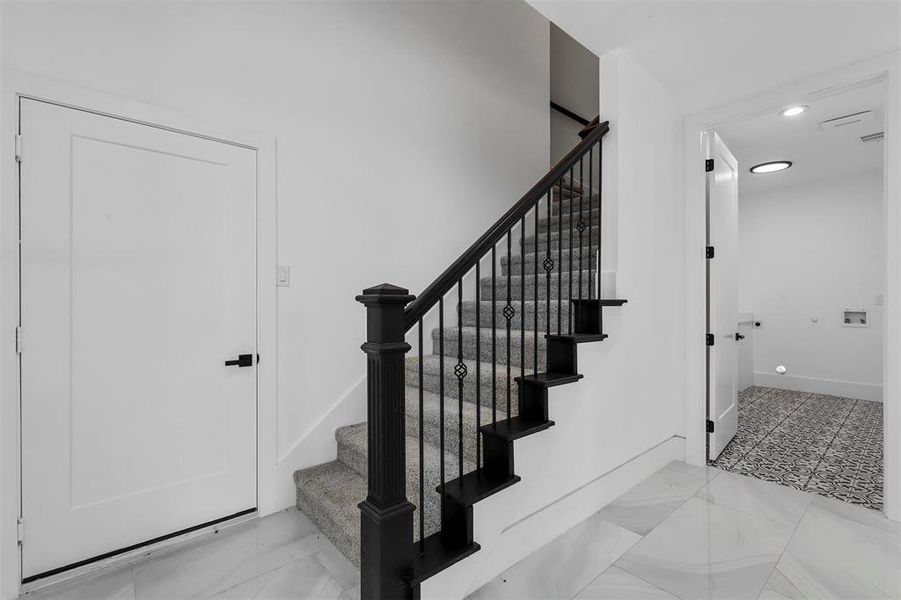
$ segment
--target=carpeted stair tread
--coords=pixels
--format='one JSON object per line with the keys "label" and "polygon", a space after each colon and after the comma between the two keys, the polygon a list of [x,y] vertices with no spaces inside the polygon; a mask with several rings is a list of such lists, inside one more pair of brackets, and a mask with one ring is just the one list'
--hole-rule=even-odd
{"label": "carpeted stair tread", "polygon": [[[463,379],[463,401],[474,403],[479,400],[483,407],[492,405],[495,390],[497,406],[506,406],[508,390],[513,415],[517,412],[518,387],[513,378],[521,373],[519,368],[510,367],[510,378],[507,377],[507,365],[496,365],[492,373],[492,364],[484,362],[478,363],[479,385],[475,384],[477,365],[475,361],[464,359],[460,361],[455,356],[451,357],[446,346],[444,362],[444,397],[459,398],[459,381],[455,373],[456,364],[461,361],[466,368],[466,375]],[[438,355],[425,355],[423,359],[423,390],[440,394],[440,374],[441,360]],[[413,356],[406,359],[406,380],[409,385],[418,385],[419,357]],[[530,373],[532,369],[526,369],[526,374]]]}
{"label": "carpeted stair tread", "polygon": [[[568,210],[563,211],[562,216],[558,214],[552,214],[550,221],[550,230],[553,232],[561,228],[567,235],[567,239],[571,221],[573,225],[573,235],[574,239],[578,237],[578,224],[582,221],[586,224],[583,232],[583,236],[586,240],[589,234],[588,227],[590,224],[593,230],[592,234],[596,239],[598,230],[600,215],[599,211],[590,211],[586,210],[582,211],[581,216],[577,204],[573,206],[573,212],[571,216]],[[548,220],[546,215],[539,214],[538,229],[539,234],[548,230]],[[535,228],[534,217],[526,221],[526,233],[534,235],[534,226]]]}
{"label": "carpeted stair tread", "polygon": [[[593,246],[574,247],[571,254],[568,246],[563,249],[558,260],[562,262],[562,272],[579,272],[580,251],[583,271],[596,269],[597,259],[597,244]],[[520,275],[522,271],[522,256],[517,254],[509,258],[505,255],[501,257],[501,269],[498,277],[506,277],[508,265],[512,265],[511,275]],[[532,275],[536,273],[536,254],[533,250],[525,253],[525,275]],[[537,255],[537,273],[543,277],[546,273],[544,266],[544,260],[547,255],[546,250],[539,248]],[[553,248],[551,257],[555,264],[554,272],[561,270],[557,268],[558,256],[557,249]],[[572,253],[572,269],[568,259]]]}
{"label": "carpeted stair tread", "polygon": [[[497,322],[497,329],[493,330],[489,327],[463,326],[460,331],[463,341],[463,355],[464,359],[487,361],[502,365],[509,364],[516,368],[520,368],[523,351],[523,338],[525,342],[525,367],[534,369],[534,360],[537,352],[540,369],[545,363],[547,346],[543,331],[536,335],[531,329],[533,323],[526,322],[527,328],[524,333],[520,327],[513,325],[515,319],[511,319],[511,328],[509,333],[510,345],[510,355],[508,361],[507,352],[507,344],[508,334],[505,320]],[[454,327],[445,327],[444,332],[445,353],[456,357],[458,349],[458,329]],[[433,348],[439,348],[440,329],[434,329],[432,333]],[[476,344],[477,332],[481,343]],[[494,340],[492,335],[495,331]],[[479,352],[477,357],[477,347]]]}
{"label": "carpeted stair tread", "polygon": [[[518,329],[521,325],[521,314],[525,314],[527,329],[534,329],[535,312],[537,307],[538,315],[538,331],[544,331],[548,330],[548,304],[550,304],[550,325],[552,331],[556,331],[558,310],[558,304],[556,300],[549,302],[541,299],[537,303],[530,299],[527,289],[527,298],[524,304],[521,304],[518,298],[510,301],[517,314],[511,320],[511,327]],[[505,321],[502,312],[507,303],[499,301],[495,303],[489,300],[483,300],[478,303],[479,309],[478,320],[483,327],[491,327],[491,311],[494,310],[497,324]],[[476,326],[476,301],[463,301],[463,325],[468,326]],[[562,321],[564,325],[568,324],[569,314],[571,303],[562,301],[559,305],[559,310],[562,315]]]}
{"label": "carpeted stair tread", "polygon": [[[469,463],[475,464],[477,451],[476,424],[478,416],[482,425],[492,423],[492,408],[468,402],[462,404],[463,414],[463,432],[464,459]],[[440,413],[441,401],[439,395],[423,390],[423,422],[424,440],[433,446],[438,447],[440,443]],[[445,446],[450,453],[457,453],[459,445],[459,401],[455,398],[445,396],[444,402],[445,412],[444,416]],[[408,386],[405,391],[406,411],[406,430],[408,436],[419,437],[419,388]],[[498,406],[497,420],[505,420],[507,416],[503,406]]]}
{"label": "carpeted stair tread", "polygon": [[[426,510],[425,536],[440,530],[440,496],[434,492],[435,487],[440,484],[440,454],[439,446],[424,439],[423,450],[425,469],[424,473],[423,488]],[[338,460],[365,478],[368,468],[368,441],[367,422],[339,428],[335,435],[338,445]],[[412,430],[417,436],[412,436],[408,433],[405,445],[406,455],[406,496],[419,509],[420,470],[418,428]],[[458,477],[460,467],[458,457],[457,432],[454,432],[453,443],[446,439],[445,448],[445,481]],[[424,513],[418,509],[414,514],[415,540],[419,535],[419,517]],[[463,474],[475,470],[475,464],[464,459],[463,466]]]}
{"label": "carpeted stair tread", "polygon": [[338,460],[298,471],[294,475],[297,491],[297,506],[348,559],[359,568],[360,526],[360,512],[357,505],[365,499],[367,492],[366,478]]}
{"label": "carpeted stair tread", "polygon": [[[553,273],[550,277],[550,295],[548,295],[547,276],[539,274],[526,275],[524,279],[519,275],[510,275],[510,294],[511,300],[520,298],[525,290],[525,300],[534,299],[536,276],[538,280],[537,293],[539,300],[545,300],[549,298],[555,300],[560,298],[567,302],[572,298],[588,298],[590,292],[595,294],[595,272],[586,270],[581,272],[581,296],[579,292],[579,272]],[[480,296],[487,300],[492,299],[493,292],[499,302],[506,302],[508,277],[497,277],[492,287],[492,278],[483,278],[480,283]],[[570,281],[572,281],[572,291],[570,291]]]}

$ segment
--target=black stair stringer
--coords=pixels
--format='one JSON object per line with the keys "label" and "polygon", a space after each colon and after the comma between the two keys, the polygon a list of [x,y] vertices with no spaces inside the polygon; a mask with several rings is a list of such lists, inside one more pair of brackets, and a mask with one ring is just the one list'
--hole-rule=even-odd
{"label": "black stair stringer", "polygon": [[602,307],[620,307],[627,300],[573,300],[574,333],[567,335],[547,335],[548,371],[516,378],[519,391],[519,415],[480,427],[484,460],[481,468],[450,481],[436,488],[438,492],[444,492],[441,514],[441,530],[416,544],[417,554],[409,581],[419,599],[419,584],[479,550],[481,546],[473,540],[474,523],[473,505],[517,483],[522,479],[514,473],[514,441],[545,430],[555,425],[549,418],[548,388],[577,382],[584,377],[577,372],[578,344],[602,341],[608,337],[602,333]]}

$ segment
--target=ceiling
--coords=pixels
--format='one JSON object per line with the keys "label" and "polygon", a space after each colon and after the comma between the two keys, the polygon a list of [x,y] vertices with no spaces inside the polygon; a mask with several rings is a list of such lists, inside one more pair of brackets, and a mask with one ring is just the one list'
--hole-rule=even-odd
{"label": "ceiling", "polygon": [[656,1],[634,0],[527,0],[539,11],[598,56],[622,47],[676,95],[686,110],[696,112],[861,60],[901,48],[901,0],[756,0]]}
{"label": "ceiling", "polygon": [[[717,131],[736,158],[739,165],[739,189],[741,195],[764,192],[777,188],[830,178],[842,177],[881,169],[883,162],[883,142],[862,143],[860,136],[883,131],[884,84],[880,83],[807,102],[808,110],[799,116],[788,118],[781,116],[778,111],[717,127]],[[823,121],[863,111],[873,111],[864,121],[824,131],[820,125]],[[771,174],[750,174],[750,166],[774,160],[788,160],[793,162],[791,169]]]}

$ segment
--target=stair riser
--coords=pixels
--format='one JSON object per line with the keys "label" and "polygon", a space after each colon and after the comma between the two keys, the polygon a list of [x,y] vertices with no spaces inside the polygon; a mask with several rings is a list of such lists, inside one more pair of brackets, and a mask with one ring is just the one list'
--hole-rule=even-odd
{"label": "stair riser", "polygon": [[[550,277],[550,295],[548,295],[547,278],[540,275],[536,276],[526,276],[524,282],[520,276],[511,277],[510,298],[517,300],[521,299],[524,293],[526,299],[534,299],[537,286],[537,295],[539,300],[545,300],[549,298],[553,300],[560,298],[567,301],[573,298],[589,298],[589,292],[595,293],[595,279],[590,273],[586,272],[582,275],[581,288],[581,297],[579,293],[579,283],[578,273],[572,274],[564,273],[562,277],[554,276]],[[492,295],[492,281],[483,281],[481,287],[481,297],[490,301],[494,296],[501,302],[506,302],[507,294],[507,278],[498,278],[495,284],[495,296]],[[573,286],[570,292],[570,282]]]}
{"label": "stair riser", "polygon": [[[563,250],[561,258],[564,272],[579,272],[580,251],[576,247],[571,254],[568,247]],[[596,269],[597,254],[585,246],[581,253],[582,270]],[[532,275],[536,274],[535,253],[530,252],[526,254],[524,269],[526,275]],[[516,276],[522,274],[521,256],[515,254],[512,259],[511,275]],[[537,273],[543,277],[546,273],[543,266],[543,262],[546,255],[543,251],[539,251],[538,258]],[[501,261],[501,272],[499,276],[506,276],[508,269],[508,262],[506,256]],[[552,257],[556,264],[558,259],[555,247]],[[570,253],[572,256],[572,269],[570,269],[569,262]]]}
{"label": "stair riser", "polygon": [[[555,331],[557,326],[558,305],[556,301],[550,302],[550,319],[548,319],[547,302],[541,301],[537,304],[538,318],[538,331],[548,331],[548,320],[550,320],[550,328]],[[483,327],[491,327],[491,311],[494,306],[496,323],[504,323],[504,318],[502,313],[505,303],[480,302],[479,319]],[[464,302],[463,309],[463,322],[465,326],[476,326],[476,315],[475,302]],[[527,300],[525,306],[526,330],[535,330],[535,316],[536,306],[534,302]],[[517,313],[511,321],[511,328],[516,329],[521,328],[521,320],[522,311],[520,307],[520,302],[516,301],[510,304],[516,309]],[[568,323],[570,302],[560,304],[564,324]]]}
{"label": "stair riser", "polygon": [[[561,202],[552,202],[551,209],[552,217],[560,214],[569,215],[570,209],[571,199],[565,199]],[[600,206],[599,196],[595,194],[591,202],[590,207],[587,197],[581,200],[581,210],[594,212],[598,210]],[[580,199],[577,195],[572,203],[572,211],[577,214],[580,209]],[[542,205],[541,210],[540,217],[546,216],[546,207]]]}
{"label": "stair riser", "polygon": [[[583,237],[581,246],[579,244],[578,236],[574,235],[572,246],[573,251],[577,253],[580,247],[587,253],[592,251],[597,252],[599,244],[598,231],[596,228],[592,232],[592,237],[590,245],[588,238],[588,229]],[[570,247],[568,231],[566,231],[561,243],[558,247],[558,235],[556,231],[553,231],[551,237],[550,251],[552,259],[557,260],[558,252],[564,252],[569,251]],[[547,237],[543,233],[539,235],[537,247],[539,255],[546,255],[548,250]],[[525,252],[529,254],[534,252],[536,247],[535,239],[531,234],[525,238]],[[515,252],[519,252],[519,245],[516,244]]]}
{"label": "stair riser", "polygon": [[[483,408],[491,406],[496,392],[496,402],[499,409],[506,410],[508,383],[506,366],[497,365],[495,379],[492,379],[491,365],[487,365],[480,374],[481,385],[476,386],[474,369],[463,379],[463,401],[473,403],[480,401]],[[460,392],[459,381],[453,372],[453,366],[445,366],[444,381],[444,396],[452,398],[460,398]],[[441,379],[438,372],[425,371],[422,386],[424,390],[439,395]],[[516,402],[518,391],[518,385],[512,378],[520,375],[519,370],[511,367],[509,386],[512,411],[512,415],[517,414]],[[415,360],[407,362],[406,381],[408,386],[419,386],[418,367]],[[477,387],[481,392],[480,397],[477,393]]]}
{"label": "stair riser", "polygon": [[[505,365],[509,364],[518,369],[521,363],[522,347],[521,329],[514,326],[511,319],[510,356],[508,361],[507,349],[506,320],[498,321],[498,333],[497,338],[493,343],[491,329],[481,329],[480,334],[479,352],[478,357],[475,331],[463,331],[463,359],[478,360],[484,362],[494,362],[500,365]],[[536,353],[536,336],[527,330],[525,338],[525,365],[528,370],[533,367]],[[456,357],[458,350],[458,337],[456,329],[446,329],[444,339],[446,356]],[[546,343],[543,332],[537,339],[537,352],[539,369],[543,371],[546,359]],[[439,345],[439,330],[434,330],[432,334],[434,351],[437,352]]]}

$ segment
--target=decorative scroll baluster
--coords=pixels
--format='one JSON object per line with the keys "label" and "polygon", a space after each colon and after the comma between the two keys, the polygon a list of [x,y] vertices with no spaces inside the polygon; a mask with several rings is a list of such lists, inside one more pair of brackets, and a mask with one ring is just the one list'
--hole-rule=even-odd
{"label": "decorative scroll baluster", "polygon": [[463,360],[463,343],[462,320],[463,284],[461,278],[458,282],[458,323],[457,327],[458,331],[458,362],[453,370],[458,381],[458,477],[462,477],[464,473],[463,466],[463,414],[464,380],[467,375],[467,367]]}
{"label": "decorative scroll baluster", "polygon": [[503,315],[506,321],[506,331],[507,335],[506,340],[507,351],[506,362],[506,373],[507,377],[506,386],[506,407],[508,418],[511,416],[511,389],[512,385],[511,376],[511,320],[516,313],[511,304],[512,280],[512,268],[510,268],[512,263],[511,242],[511,230],[507,230],[507,261],[508,267],[507,272],[506,305],[503,311]]}

